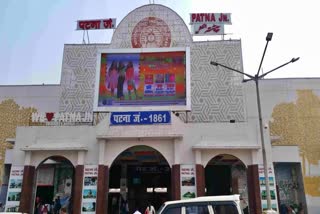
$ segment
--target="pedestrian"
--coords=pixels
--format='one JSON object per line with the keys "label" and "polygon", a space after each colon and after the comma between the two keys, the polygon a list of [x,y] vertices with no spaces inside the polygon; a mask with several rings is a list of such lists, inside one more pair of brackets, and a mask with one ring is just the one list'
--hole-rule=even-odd
{"label": "pedestrian", "polygon": [[136,211],[132,214],[143,214],[138,210],[140,209],[136,209]]}
{"label": "pedestrian", "polygon": [[246,201],[243,197],[244,196],[240,196],[240,206],[243,211],[244,214],[248,214],[249,210],[248,212],[248,205]]}
{"label": "pedestrian", "polygon": [[129,212],[128,201],[122,197],[121,197],[120,212],[122,214],[127,214]]}
{"label": "pedestrian", "polygon": [[41,207],[41,214],[48,214],[49,211],[48,208],[47,204],[43,204]]}
{"label": "pedestrian", "polygon": [[57,196],[56,200],[55,198],[54,209],[54,214],[59,214],[59,212],[61,208],[60,196]]}
{"label": "pedestrian", "polygon": [[144,214],[156,214],[156,212],[154,206],[150,203],[152,202],[148,202],[148,205],[146,209]]}
{"label": "pedestrian", "polygon": [[41,200],[39,196],[37,196],[35,202],[34,214],[40,214],[41,210]]}

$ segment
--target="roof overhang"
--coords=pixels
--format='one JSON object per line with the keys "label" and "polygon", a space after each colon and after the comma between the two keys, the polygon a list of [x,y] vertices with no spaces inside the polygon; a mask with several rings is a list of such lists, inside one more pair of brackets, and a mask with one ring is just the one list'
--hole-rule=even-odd
{"label": "roof overhang", "polygon": [[175,134],[177,135],[174,134],[170,135],[166,135],[156,136],[152,135],[148,136],[147,135],[143,136],[121,136],[103,135],[98,135],[96,138],[99,140],[103,139],[108,140],[131,140],[148,139],[152,139],[167,140],[178,139],[182,139],[183,137],[183,135]]}
{"label": "roof overhang", "polygon": [[210,149],[219,150],[227,150],[225,149],[232,150],[257,150],[261,149],[261,146],[257,145],[229,145],[231,144],[225,145],[215,145],[197,144],[191,147],[193,148],[191,149],[196,150],[206,150]]}
{"label": "roof overhang", "polygon": [[29,146],[26,146],[20,149],[23,151],[87,151],[88,149],[87,147],[79,143],[75,142],[70,142],[72,143],[55,143],[33,144]]}

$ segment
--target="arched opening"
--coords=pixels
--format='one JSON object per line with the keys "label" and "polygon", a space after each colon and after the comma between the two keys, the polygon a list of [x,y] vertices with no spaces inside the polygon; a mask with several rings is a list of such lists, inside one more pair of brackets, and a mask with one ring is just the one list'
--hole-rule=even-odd
{"label": "arched opening", "polygon": [[[37,210],[41,213],[46,210],[52,214],[54,209],[64,209],[68,213],[72,213],[72,197],[74,182],[74,167],[70,161],[64,157],[60,156],[51,156],[40,163],[36,170],[36,178],[35,185],[36,183],[35,194],[34,213],[39,213],[35,211]],[[60,205],[57,205],[57,200],[60,200]]]}
{"label": "arched opening", "polygon": [[165,200],[171,200],[171,170],[169,164],[160,152],[148,146],[140,145],[142,146],[135,146],[127,149],[117,156],[117,157],[113,162],[110,168],[109,190],[108,197],[108,213],[121,213],[120,210],[128,209],[129,213],[133,213],[135,209],[139,208],[143,213],[149,201],[157,210]]}
{"label": "arched opening", "polygon": [[211,159],[208,163],[205,169],[205,177],[206,191],[206,195],[210,196],[223,195],[240,194],[244,206],[248,205],[247,177],[245,164],[239,159],[233,155],[225,154],[220,154]]}

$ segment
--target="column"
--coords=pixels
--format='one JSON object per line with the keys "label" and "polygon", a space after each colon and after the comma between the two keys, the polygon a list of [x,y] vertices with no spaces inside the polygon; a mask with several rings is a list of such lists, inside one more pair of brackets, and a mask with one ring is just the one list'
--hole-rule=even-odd
{"label": "column", "polygon": [[73,212],[74,214],[78,214],[81,213],[82,192],[83,186],[84,167],[84,165],[77,165],[75,168],[74,182],[73,197]]}
{"label": "column", "polygon": [[172,196],[171,200],[179,200],[180,198],[180,180],[180,164],[174,164],[173,166],[172,164],[171,175],[171,184]]}
{"label": "column", "polygon": [[97,184],[99,188],[97,188],[97,198],[96,213],[102,213],[100,214],[107,213],[108,207],[108,195],[109,187],[108,189],[109,177],[109,170],[108,166],[99,164],[98,169],[98,184]]}
{"label": "column", "polygon": [[97,196],[96,213],[107,213],[108,209],[108,192],[109,174],[109,170],[108,166],[104,165],[105,151],[106,140],[101,138],[98,142],[99,146],[99,156],[98,175],[98,182],[97,186],[100,188],[97,188]]}
{"label": "column", "polygon": [[27,165],[24,166],[23,180],[21,192],[21,197],[20,201],[19,212],[26,213],[31,213],[32,211],[33,203],[32,205],[33,200],[31,200],[33,191],[35,175],[35,166]]}
{"label": "column", "polygon": [[249,205],[250,213],[262,213],[261,201],[260,192],[259,176],[258,165],[256,164],[254,165],[248,165],[247,174],[248,195],[249,201]]}
{"label": "column", "polygon": [[198,164],[196,164],[196,181],[197,193],[197,197],[204,196],[205,196],[205,170],[203,166],[204,165]]}

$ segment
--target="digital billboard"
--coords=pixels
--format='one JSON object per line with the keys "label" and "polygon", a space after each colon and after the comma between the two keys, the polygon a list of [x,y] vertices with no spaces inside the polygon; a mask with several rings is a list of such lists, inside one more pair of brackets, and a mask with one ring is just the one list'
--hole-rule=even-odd
{"label": "digital billboard", "polygon": [[190,110],[190,93],[189,84],[190,80],[189,76],[190,64],[189,48],[152,48],[148,49],[112,49],[100,50],[98,54],[96,80],[95,103],[95,111],[107,111],[142,110]]}

